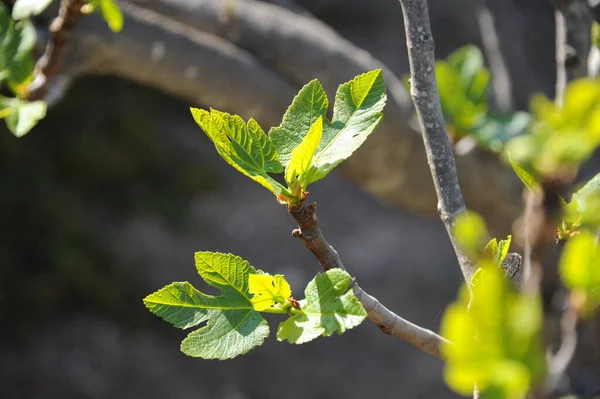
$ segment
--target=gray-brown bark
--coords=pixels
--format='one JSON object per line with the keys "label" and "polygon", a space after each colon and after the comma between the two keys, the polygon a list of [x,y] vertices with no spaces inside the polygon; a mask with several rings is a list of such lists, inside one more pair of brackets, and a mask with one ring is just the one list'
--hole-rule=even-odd
{"label": "gray-brown bark", "polygon": [[438,204],[438,210],[452,243],[465,280],[469,284],[476,269],[458,243],[453,231],[455,219],[461,214],[466,212],[466,207],[458,180],[453,153],[448,136],[438,93],[435,71],[434,39],[431,31],[428,8],[426,0],[399,0],[402,6],[410,65],[411,79],[411,94],[419,119],[429,166],[437,194]]}

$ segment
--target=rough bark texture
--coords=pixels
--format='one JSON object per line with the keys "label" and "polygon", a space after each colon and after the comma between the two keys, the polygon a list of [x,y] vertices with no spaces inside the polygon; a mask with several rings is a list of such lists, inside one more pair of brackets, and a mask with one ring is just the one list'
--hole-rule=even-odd
{"label": "rough bark texture", "polygon": [[452,243],[465,280],[469,284],[476,269],[459,245],[453,231],[455,220],[466,208],[457,176],[454,157],[447,133],[437,88],[435,69],[434,41],[430,26],[428,9],[426,0],[400,0],[403,12],[411,74],[411,94],[419,119],[428,162],[438,199],[438,210]]}

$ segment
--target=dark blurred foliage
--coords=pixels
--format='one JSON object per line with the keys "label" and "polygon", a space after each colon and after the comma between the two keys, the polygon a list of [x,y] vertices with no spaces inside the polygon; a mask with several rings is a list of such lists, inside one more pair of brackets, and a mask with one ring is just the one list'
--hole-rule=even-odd
{"label": "dark blurred foliage", "polygon": [[[82,80],[32,133],[19,140],[2,127],[0,134],[0,269],[0,318],[14,326],[24,327],[51,319],[59,311],[74,309],[110,313],[112,317],[127,314],[127,306],[139,305],[139,295],[134,299],[125,287],[133,281],[120,259],[111,250],[107,239],[113,223],[125,215],[148,213],[159,214],[163,222],[184,229],[189,202],[198,192],[215,187],[216,182],[198,156],[175,140],[169,139],[169,132],[158,130],[158,121],[174,99],[109,77]],[[107,100],[98,108],[99,96]]]}

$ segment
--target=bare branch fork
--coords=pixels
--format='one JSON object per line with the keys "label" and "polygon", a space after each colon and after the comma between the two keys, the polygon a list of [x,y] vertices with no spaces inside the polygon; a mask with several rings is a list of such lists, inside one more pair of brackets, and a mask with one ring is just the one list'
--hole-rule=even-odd
{"label": "bare branch fork", "polygon": [[[443,359],[440,349],[440,343],[450,343],[446,339],[429,330],[416,325],[400,317],[381,304],[378,299],[368,294],[356,282],[352,285],[354,293],[367,312],[369,320],[375,324],[383,332],[400,338],[427,353]],[[288,207],[288,212],[296,221],[299,228],[293,231],[294,236],[301,239],[302,243],[310,250],[325,270],[336,268],[346,270],[337,252],[327,241],[319,228],[316,213],[316,202],[309,205],[303,204],[296,207]]]}
{"label": "bare branch fork", "polygon": [[458,215],[466,210],[456,171],[455,161],[446,130],[436,83],[435,68],[434,42],[429,20],[427,0],[399,0],[402,7],[410,66],[411,82],[411,94],[419,120],[426,152],[428,164],[432,175],[438,200],[438,209],[451,241],[465,280],[469,284],[476,269],[459,245],[453,233],[454,220]]}

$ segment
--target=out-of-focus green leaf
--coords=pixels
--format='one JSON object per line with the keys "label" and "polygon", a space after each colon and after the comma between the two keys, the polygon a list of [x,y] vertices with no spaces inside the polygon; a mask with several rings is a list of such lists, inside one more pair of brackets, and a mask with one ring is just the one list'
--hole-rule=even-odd
{"label": "out-of-focus green leaf", "polygon": [[592,302],[588,305],[595,306],[600,305],[600,248],[597,238],[591,232],[584,230],[579,234],[569,239],[564,248],[560,261],[560,270],[562,278],[566,286],[572,290],[583,294]]}
{"label": "out-of-focus green leaf", "polygon": [[124,18],[122,13],[120,9],[114,0],[87,0],[88,3],[92,5],[95,9],[99,9],[104,19],[108,25],[110,29],[114,32],[121,32],[124,22]]}
{"label": "out-of-focus green leaf", "polygon": [[31,77],[34,65],[33,59],[31,54],[36,40],[36,34],[35,29],[29,20],[25,20],[14,23],[10,17],[5,7],[0,3],[0,33],[4,33],[0,38],[0,82],[7,80],[10,85],[18,85],[28,81]]}
{"label": "out-of-focus green leaf", "polygon": [[100,7],[102,14],[108,25],[113,32],[120,32],[122,29],[124,20],[123,15],[117,4],[116,4],[114,0],[100,0]]}
{"label": "out-of-focus green leaf", "polygon": [[525,133],[531,122],[531,116],[525,112],[516,112],[504,114],[488,114],[482,120],[480,124],[474,127],[468,133],[476,140],[478,144],[494,152],[498,152],[502,150],[506,142]]}
{"label": "out-of-focus green leaf", "polygon": [[527,188],[531,191],[535,193],[541,193],[541,188],[539,184],[533,176],[526,170],[517,163],[513,161],[511,157],[509,157],[509,161],[512,168],[519,178]]}
{"label": "out-of-focus green leaf", "polygon": [[516,163],[531,171],[541,178],[557,174],[567,175],[575,173],[580,163],[586,160],[600,144],[600,79],[581,79],[569,83],[565,91],[563,105],[559,107],[542,95],[533,96],[531,103],[533,122],[528,130],[532,133],[511,140],[504,149]]}
{"label": "out-of-focus green leaf", "polygon": [[600,49],[600,25],[597,21],[593,21],[592,26],[592,40],[598,49]]}
{"label": "out-of-focus green leaf", "polygon": [[46,103],[42,101],[26,102],[16,98],[8,98],[0,96],[0,116],[4,117],[8,128],[16,137],[21,137],[28,133],[37,123],[37,122],[45,117],[47,108]]}
{"label": "out-of-focus green leaf", "polygon": [[485,68],[481,51],[475,46],[464,46],[451,54],[446,61],[436,61],[436,75],[442,110],[454,139],[457,140],[471,132],[475,127],[482,124],[488,110],[487,99],[487,92],[490,78],[489,71]]}
{"label": "out-of-focus green leaf", "polygon": [[442,320],[441,334],[450,340],[453,344],[444,344],[441,349],[446,357],[445,379],[449,386],[459,394],[470,395],[476,383],[483,397],[500,398],[522,398],[539,380],[543,375],[544,367],[544,351],[541,342],[542,310],[540,298],[521,294],[511,288],[498,267],[491,263],[484,264],[477,278],[477,283],[472,286],[473,300],[468,310],[470,295],[466,287],[462,288],[458,300],[447,308]]}
{"label": "out-of-focus green leaf", "polygon": [[487,237],[487,232],[485,223],[482,217],[474,212],[468,211],[460,214],[455,221],[453,231],[461,247],[473,258],[477,258],[485,248]]}

